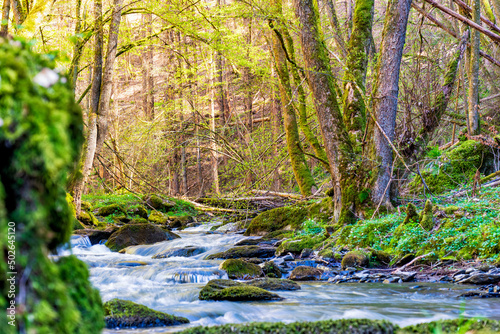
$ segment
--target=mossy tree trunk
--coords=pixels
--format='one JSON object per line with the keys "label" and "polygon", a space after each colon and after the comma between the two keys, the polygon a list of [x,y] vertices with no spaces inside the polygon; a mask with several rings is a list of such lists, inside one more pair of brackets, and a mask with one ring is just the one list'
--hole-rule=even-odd
{"label": "mossy tree trunk", "polygon": [[331,26],[335,41],[337,45],[341,52],[342,56],[346,56],[347,54],[346,47],[346,43],[340,27],[335,7],[333,0],[324,0],[325,3],[328,17]]}
{"label": "mossy tree trunk", "polygon": [[10,13],[10,9],[11,1],[9,0],[4,0],[3,2],[2,11],[2,15],[0,27],[0,37],[6,37],[8,34],[9,19]]}
{"label": "mossy tree trunk", "polygon": [[415,159],[419,159],[420,155],[424,152],[430,136],[439,125],[443,114],[446,110],[454,89],[456,79],[459,74],[460,64],[467,46],[468,37],[469,31],[466,31],[465,35],[462,37],[455,53],[447,65],[447,70],[444,78],[444,82],[439,91],[435,99],[433,106],[427,110],[426,109],[422,115],[422,121],[423,125],[415,142],[415,147],[412,147],[410,151],[413,152]]}
{"label": "mossy tree trunk", "polygon": [[[313,187],[315,187],[315,183],[305,159],[304,153],[301,145],[293,102],[290,81],[290,75],[286,61],[286,56],[282,36],[284,36],[281,22],[275,21],[273,28],[274,32],[272,36],[272,47],[275,63],[276,72],[277,72],[280,84],[280,89],[281,105],[283,109],[283,115],[284,125],[287,143],[287,147],[290,158],[292,169],[302,195],[307,196],[312,194]],[[281,18],[282,14],[282,5],[281,0],[273,0],[272,4],[274,13],[276,18]]]}
{"label": "mossy tree trunk", "polygon": [[327,156],[325,151],[318,139],[310,128],[307,117],[307,106],[305,90],[303,85],[306,85],[305,78],[302,78],[296,65],[294,42],[289,33],[287,28],[283,27],[284,40],[285,40],[287,51],[291,61],[293,62],[290,67],[290,71],[292,75],[294,87],[293,91],[296,91],[297,97],[297,102],[298,124],[307,142],[311,147],[316,157],[326,170],[330,169]]}
{"label": "mossy tree trunk", "polygon": [[351,216],[350,205],[348,197],[351,199],[349,182],[355,173],[355,167],[351,160],[353,150],[353,146],[349,138],[347,130],[344,124],[340,108],[337,99],[336,88],[329,60],[319,24],[319,14],[316,0],[294,0],[295,13],[301,26],[300,33],[300,39],[305,65],[305,71],[310,89],[312,93],[330,167],[330,172],[332,177],[334,210],[334,217],[335,221],[343,220]]}
{"label": "mossy tree trunk", "polygon": [[[468,106],[469,108],[468,112],[469,132],[470,135],[476,135],[480,133],[479,104],[479,66],[480,32],[475,29],[471,33],[471,55],[469,61],[469,71],[468,75],[469,83]],[[474,0],[472,15],[472,20],[479,25],[481,24],[480,15],[480,0]]]}
{"label": "mossy tree trunk", "polygon": [[83,44],[78,36],[81,31],[81,0],[77,0],[75,8],[76,21],[75,28],[75,35],[76,39],[74,43],[73,51],[73,55],[72,62],[70,68],[70,77],[72,81],[74,91],[76,88],[76,84],[78,76],[78,72],[80,60],[83,52]]}
{"label": "mossy tree trunk", "polygon": [[372,93],[372,112],[379,124],[381,129],[374,127],[374,157],[378,164],[374,171],[375,180],[371,194],[372,201],[376,204],[380,203],[386,207],[391,208],[389,185],[391,181],[391,167],[393,163],[393,151],[389,141],[394,141],[399,88],[399,75],[408,19],[412,0],[390,0],[387,7],[385,20],[374,87]]}
{"label": "mossy tree trunk", "polygon": [[91,172],[96,149],[97,135],[97,115],[99,104],[102,80],[103,52],[103,39],[102,16],[102,0],[94,0],[94,14],[97,30],[95,34],[93,69],[92,85],[90,95],[90,107],[88,111],[88,116],[87,139],[84,148],[83,162],[82,171],[82,175],[76,180],[73,192],[73,197],[77,215],[81,212],[81,198],[83,194],[86,181]]}

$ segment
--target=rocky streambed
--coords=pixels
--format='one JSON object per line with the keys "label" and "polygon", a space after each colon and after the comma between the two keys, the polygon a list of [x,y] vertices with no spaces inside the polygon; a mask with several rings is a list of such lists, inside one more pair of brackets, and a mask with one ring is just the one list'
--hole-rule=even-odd
{"label": "rocky streambed", "polygon": [[[466,268],[425,273],[404,270],[370,269],[362,270],[355,267],[343,267],[337,260],[325,258],[306,250],[299,255],[285,254],[275,258],[276,241],[244,236],[236,232],[210,231],[215,224],[211,223],[175,232],[181,237],[153,244],[128,247],[121,253],[113,252],[102,244],[92,244],[86,236],[74,236],[72,252],[90,266],[92,284],[100,290],[103,301],[118,299],[128,300],[190,321],[180,325],[143,330],[137,329],[133,333],[165,333],[179,331],[188,327],[233,323],[313,321],[335,319],[361,318],[387,320],[399,326],[404,326],[441,319],[483,317],[500,321],[500,299],[487,297],[497,297],[500,272],[493,267]],[[275,278],[274,284],[262,283],[264,275]],[[107,329],[106,333],[116,333],[116,329]],[[209,287],[213,295],[205,293]],[[281,281],[277,279],[290,279],[294,281]],[[127,328],[119,332],[129,332]]]}

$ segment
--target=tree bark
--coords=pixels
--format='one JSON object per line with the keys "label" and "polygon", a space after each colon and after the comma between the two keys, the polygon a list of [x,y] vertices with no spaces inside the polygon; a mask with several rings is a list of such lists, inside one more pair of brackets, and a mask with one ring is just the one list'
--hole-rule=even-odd
{"label": "tree bark", "polygon": [[[390,141],[394,141],[399,88],[399,75],[409,13],[411,8],[411,0],[390,0],[387,7],[381,45],[379,53],[379,61],[377,66],[376,79],[372,94],[372,112]],[[382,203],[383,206],[391,208],[389,185],[391,181],[391,168],[393,161],[393,156],[392,147],[378,127],[375,127],[374,139],[375,157],[379,164],[375,170],[376,180],[372,188],[371,198],[374,203]]]}
{"label": "tree bark", "polygon": [[[469,81],[469,89],[468,102],[469,108],[468,112],[469,118],[469,135],[478,135],[480,132],[479,105],[479,63],[480,33],[478,30],[473,30],[471,38],[471,53],[468,77]],[[480,0],[474,0],[474,3],[472,15],[472,19],[476,24],[480,25]]]}
{"label": "tree bark", "polygon": [[335,221],[348,220],[352,213],[346,212],[350,209],[342,206],[342,201],[346,198],[347,184],[349,178],[347,174],[352,173],[349,154],[353,152],[353,148],[344,124],[342,116],[337,100],[335,83],[333,78],[327,51],[319,26],[319,16],[316,0],[294,0],[295,13],[301,25],[300,38],[304,58],[306,74],[313,97],[330,167],[333,189],[334,217]]}
{"label": "tree bark", "polygon": [[81,31],[81,0],[77,0],[76,2],[75,15],[76,13],[75,36],[75,44],[73,50],[73,57],[70,70],[70,77],[73,83],[73,90],[75,92],[79,69],[79,65],[83,49],[83,46],[81,41],[79,35]]}
{"label": "tree bark", "polygon": [[[315,186],[314,180],[305,159],[304,153],[300,141],[296,117],[292,97],[292,93],[290,83],[290,74],[287,67],[285,51],[282,44],[282,40],[278,37],[276,33],[273,33],[272,40],[272,49],[275,61],[276,71],[280,80],[280,89],[281,105],[283,109],[283,119],[287,143],[287,147],[294,176],[302,195],[307,196],[311,195],[312,191]],[[281,0],[274,0],[273,3],[275,17],[281,18],[282,5]],[[279,26],[274,26],[273,29],[283,36],[283,29]],[[282,25],[278,21],[277,25]]]}
{"label": "tree bark", "polygon": [[[152,73],[153,69],[154,59],[153,46],[148,44],[145,48],[142,58],[143,85],[143,110],[145,115],[147,119],[152,120],[154,117],[154,79]],[[144,37],[152,35],[152,13],[143,14],[143,21],[145,26]]]}
{"label": "tree bark", "polygon": [[76,180],[74,188],[74,202],[77,215],[81,212],[81,198],[84,192],[85,185],[92,169],[92,167],[96,150],[97,134],[97,116],[102,80],[103,46],[102,11],[102,0],[94,0],[94,14],[97,30],[95,33],[95,40],[94,55],[92,85],[90,97],[90,107],[88,113],[88,123],[86,147],[84,151],[82,173],[81,177]]}
{"label": "tree bark", "polygon": [[9,20],[10,10],[11,0],[4,0],[3,2],[2,11],[2,15],[0,33],[0,37],[6,37],[8,34],[8,30]]}
{"label": "tree bark", "polygon": [[108,43],[106,58],[103,74],[103,79],[101,93],[99,101],[98,117],[98,121],[97,125],[98,129],[98,133],[96,145],[96,155],[100,152],[104,143],[108,130],[108,120],[109,108],[111,97],[113,78],[113,73],[118,43],[118,36],[121,18],[122,4],[124,0],[114,0],[111,25],[110,24]]}
{"label": "tree bark", "polygon": [[336,43],[341,51],[343,57],[347,55],[346,46],[345,40],[342,34],[338,20],[335,7],[333,0],[325,0],[327,12],[330,23],[334,37]]}
{"label": "tree bark", "polygon": [[[275,69],[273,65],[271,65],[271,92],[270,90],[272,107],[271,114],[272,140],[273,144],[273,151],[274,157],[278,157],[279,155],[278,139],[281,132],[281,118],[282,120],[279,98],[278,87],[278,80]],[[273,173],[273,181],[271,189],[274,191],[280,191],[281,188],[280,173],[278,166],[276,166]]]}

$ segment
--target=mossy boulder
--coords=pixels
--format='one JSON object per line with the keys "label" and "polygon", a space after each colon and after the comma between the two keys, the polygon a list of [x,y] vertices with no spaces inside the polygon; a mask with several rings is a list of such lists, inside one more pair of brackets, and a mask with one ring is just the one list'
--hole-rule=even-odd
{"label": "mossy boulder", "polygon": [[322,274],[323,274],[323,270],[317,268],[306,266],[299,266],[295,268],[294,268],[290,274],[290,280],[299,281],[303,281],[318,280],[320,279]]}
{"label": "mossy boulder", "polygon": [[168,219],[168,227],[173,229],[174,228],[178,228],[182,229],[186,227],[186,226],[194,221],[193,217],[189,215],[182,215],[180,216],[169,216]]}
{"label": "mossy boulder", "polygon": [[257,287],[247,285],[236,281],[226,280],[210,280],[200,292],[199,297],[200,300],[217,300],[240,301],[277,300],[282,300],[283,298],[276,294]]}
{"label": "mossy boulder", "polygon": [[265,277],[267,278],[257,278],[247,282],[247,285],[254,286],[265,290],[272,291],[278,291],[283,290],[288,291],[292,291],[301,289],[300,285],[293,281],[292,280],[275,278],[271,278]]}
{"label": "mossy boulder", "polygon": [[148,223],[149,224],[138,224],[126,225],[122,227],[117,231],[112,234],[106,243],[107,247],[114,251],[118,251],[129,246],[151,244],[167,240],[171,240],[177,237],[179,237],[172,233],[168,234],[158,227]]}
{"label": "mossy boulder", "polygon": [[237,247],[234,247],[226,251],[213,254],[206,257],[207,260],[214,259],[224,259],[247,258],[269,258],[274,256],[276,249],[270,247],[248,246],[241,246]]}
{"label": "mossy boulder", "polygon": [[134,218],[129,221],[128,224],[147,224],[148,222],[148,220],[141,217],[137,217],[139,218]]}
{"label": "mossy boulder", "polygon": [[278,265],[271,261],[270,261],[263,263],[262,269],[264,273],[267,277],[276,278],[280,278],[282,277],[282,273]]}
{"label": "mossy boulder", "polygon": [[118,204],[114,203],[112,204],[100,207],[95,210],[95,215],[105,217],[114,214],[121,214],[125,216],[126,212],[122,206]]}
{"label": "mossy boulder", "polygon": [[327,234],[321,234],[318,236],[304,236],[297,238],[299,239],[284,240],[278,248],[277,247],[276,254],[277,256],[281,256],[288,253],[296,254],[300,254],[304,249],[313,249],[318,248],[327,237]]}
{"label": "mossy boulder", "polygon": [[146,209],[143,205],[139,204],[134,204],[136,205],[129,206],[126,211],[128,215],[133,216],[137,216],[141,218],[148,219],[148,213]]}
{"label": "mossy boulder", "polygon": [[159,211],[154,211],[156,210],[152,211],[147,219],[151,222],[156,224],[165,225],[168,223],[168,216]]}
{"label": "mossy boulder", "polygon": [[384,251],[371,248],[369,248],[365,249],[369,252],[370,256],[370,257],[369,261],[370,265],[388,265],[391,261],[391,255],[388,253]]}
{"label": "mossy boulder", "polygon": [[262,269],[258,265],[246,262],[239,259],[228,259],[220,264],[219,269],[224,270],[227,272],[229,278],[234,279],[246,279],[244,280],[253,279],[259,277],[264,276]]}
{"label": "mossy boulder", "polygon": [[89,228],[95,227],[104,228],[108,225],[104,222],[102,222],[97,219],[92,212],[81,211],[79,215],[77,217],[78,220],[86,226],[91,227]]}
{"label": "mossy boulder", "polygon": [[175,208],[175,204],[174,202],[153,194],[154,195],[145,196],[144,199],[145,202],[148,206],[165,213]]}
{"label": "mossy boulder", "polygon": [[118,328],[141,328],[163,326],[171,326],[189,323],[189,320],[185,318],[175,316],[154,310],[142,305],[130,301],[118,299],[113,299],[103,304],[104,306],[106,327],[111,329]]}
{"label": "mossy boulder", "polygon": [[279,322],[269,323],[231,324],[219,326],[203,327],[198,327],[190,328],[181,332],[183,334],[277,334],[306,334],[304,333],[321,334],[394,334],[399,327],[387,321],[383,320],[355,319],[341,319],[339,320],[328,320],[313,322],[297,322],[286,324]]}
{"label": "mossy boulder", "polygon": [[353,250],[355,251],[351,251],[344,255],[344,256],[341,263],[341,267],[344,269],[350,267],[368,267],[370,263],[369,260],[369,254],[363,251],[359,250]]}
{"label": "mossy boulder", "polygon": [[154,259],[166,258],[173,257],[189,257],[197,255],[204,252],[206,249],[202,247],[194,246],[188,246],[184,247],[178,247],[169,249],[156,254],[151,257]]}
{"label": "mossy boulder", "polygon": [[307,210],[299,207],[279,207],[262,213],[253,219],[247,229],[244,235],[249,236],[260,236],[272,232],[280,230],[295,230],[299,228],[307,215]]}

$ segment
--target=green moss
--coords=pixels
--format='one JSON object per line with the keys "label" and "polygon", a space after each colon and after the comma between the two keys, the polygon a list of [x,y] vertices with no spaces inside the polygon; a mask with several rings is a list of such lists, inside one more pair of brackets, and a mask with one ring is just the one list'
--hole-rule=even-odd
{"label": "green moss", "polygon": [[295,207],[279,207],[262,213],[253,219],[250,224],[245,233],[246,236],[255,235],[264,235],[267,233],[285,229],[292,230],[298,229],[308,213],[303,208]]}
{"label": "green moss", "polygon": [[271,278],[265,277],[267,278],[258,278],[250,281],[245,284],[257,287],[265,290],[272,291],[279,291],[281,290],[292,291],[301,289],[300,285],[293,281],[286,279]]}
{"label": "green moss", "polygon": [[314,322],[298,322],[287,324],[277,322],[273,323],[232,324],[210,327],[194,327],[181,332],[184,334],[227,334],[231,333],[244,334],[264,333],[285,334],[314,333],[325,333],[348,334],[356,333],[359,334],[384,334],[393,333],[397,326],[387,321],[380,321],[364,319],[344,319],[340,320],[330,320]]}
{"label": "green moss", "polygon": [[148,219],[150,221],[156,224],[159,224],[164,225],[168,223],[168,217],[163,214],[162,212],[158,211],[152,211],[149,216]]}
{"label": "green moss", "polygon": [[212,259],[224,259],[247,258],[266,258],[274,256],[275,250],[274,248],[264,248],[257,246],[250,245],[252,246],[242,246],[234,247],[226,251],[213,254],[207,256],[206,258],[207,260]]}
{"label": "green moss", "polygon": [[500,323],[497,321],[485,319],[470,319],[460,318],[462,319],[443,320],[409,326],[401,329],[397,331],[397,334],[408,334],[412,333],[419,334],[428,334],[441,333],[445,334],[464,333],[491,334],[500,332]]}
{"label": "green moss", "polygon": [[57,264],[59,268],[60,274],[67,287],[69,296],[75,303],[80,313],[81,323],[74,331],[75,334],[84,334],[101,333],[101,329],[105,326],[103,318],[104,314],[101,298],[98,290],[93,288],[89,280],[89,272],[86,264],[78,259],[74,256],[68,256],[60,259]]}
{"label": "green moss", "polygon": [[128,215],[133,216],[137,216],[141,218],[148,219],[148,213],[144,206],[141,204],[134,204],[136,205],[129,206],[126,211]]}
{"label": "green moss", "polygon": [[225,280],[212,280],[206,284],[206,286],[200,291],[199,298],[201,300],[217,300],[240,301],[269,300],[280,300],[282,298],[276,294],[272,293],[260,288],[233,281]]}
{"label": "green moss", "polygon": [[454,213],[460,209],[458,206],[451,205],[449,206],[448,206],[444,208],[444,212],[448,215],[450,215]]}
{"label": "green moss", "polygon": [[283,241],[279,247],[277,248],[276,253],[279,256],[289,253],[296,254],[300,254],[302,250],[307,248],[311,249],[315,249],[321,246],[323,242],[328,237],[323,233],[318,236],[299,236],[292,239]]}
{"label": "green moss", "polygon": [[424,208],[423,209],[419,215],[419,222],[420,224],[425,230],[430,231],[434,226],[433,208],[432,205],[431,201],[428,199],[425,204]]}
{"label": "green moss", "polygon": [[118,204],[114,203],[115,204],[111,204],[104,206],[100,207],[95,211],[96,215],[104,217],[114,214],[126,214],[126,212],[122,206]]}
{"label": "green moss", "polygon": [[[15,222],[16,236],[16,267],[7,271],[7,261],[0,262],[0,276],[5,279],[10,271],[16,271],[18,278],[24,277],[22,298],[17,301],[17,311],[16,326],[2,327],[8,320],[4,311],[0,317],[0,332],[8,334],[20,331],[42,334],[57,333],[78,333],[79,327],[88,329],[94,316],[87,315],[77,303],[87,304],[94,310],[99,307],[94,300],[95,295],[85,296],[75,292],[67,281],[58,265],[49,260],[47,256],[59,246],[68,242],[75,222],[74,210],[66,199],[66,187],[69,176],[75,171],[83,139],[82,113],[74,100],[73,90],[65,76],[53,70],[56,66],[56,58],[54,54],[45,55],[36,53],[31,50],[32,43],[19,40],[0,39],[0,120],[0,196],[0,247],[4,254],[8,255],[8,222]],[[49,85],[40,85],[41,80],[50,74],[56,79]],[[2,310],[6,310],[9,301],[2,297],[0,303]],[[8,284],[2,284],[0,295],[7,296]],[[100,332],[100,322],[94,322],[92,332]]]}
{"label": "green moss", "polygon": [[369,254],[363,251],[359,250],[355,250],[347,253],[344,256],[341,263],[341,267],[344,269],[350,267],[368,267],[370,263],[369,260]]}
{"label": "green moss", "polygon": [[250,263],[237,259],[228,259],[220,264],[219,269],[224,270],[227,272],[229,278],[236,279],[251,279],[263,276],[264,274],[261,268],[257,265]]}
{"label": "green moss", "polygon": [[130,301],[117,299],[112,299],[104,304],[105,318],[107,328],[127,328],[134,327],[138,328],[162,326],[171,326],[189,323],[188,319],[171,315],[151,309],[147,307]]}
{"label": "green moss", "polygon": [[326,248],[321,250],[318,254],[321,257],[325,258],[330,259],[334,258],[334,253],[332,249],[331,250],[331,246],[330,248]]}
{"label": "green moss", "polygon": [[282,273],[278,266],[273,262],[271,261],[267,261],[269,262],[265,262],[262,268],[262,270],[267,277],[276,278],[280,278],[282,277]]}
{"label": "green moss", "polygon": [[408,203],[408,204],[405,211],[406,215],[405,219],[403,223],[403,224],[414,223],[418,223],[418,215],[417,210],[414,204],[412,203]]}

